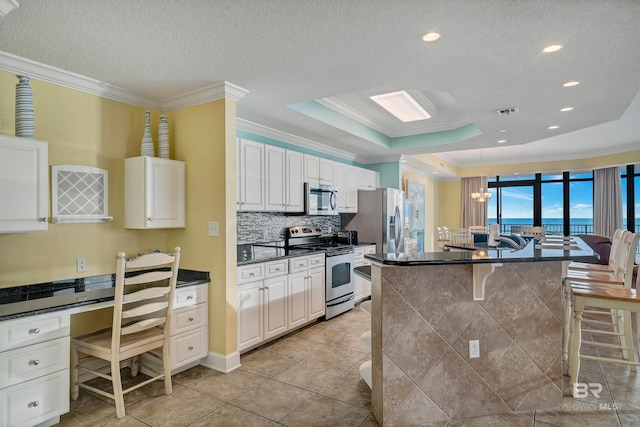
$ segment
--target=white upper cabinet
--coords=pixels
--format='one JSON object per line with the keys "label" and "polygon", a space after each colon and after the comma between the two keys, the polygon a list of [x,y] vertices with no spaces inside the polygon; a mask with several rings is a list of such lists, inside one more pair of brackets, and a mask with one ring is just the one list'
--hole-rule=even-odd
{"label": "white upper cabinet", "polygon": [[379,176],[378,172],[362,168],[357,168],[359,169],[358,180],[358,189],[363,190],[375,190],[378,186]]}
{"label": "white upper cabinet", "polygon": [[139,229],[182,228],[186,227],[186,196],[185,163],[181,161],[145,156],[125,159],[125,228]]}
{"label": "white upper cabinet", "polygon": [[303,181],[303,156],[301,153],[288,150],[277,147],[265,145],[265,211],[300,212],[304,212]]}
{"label": "white upper cabinet", "polygon": [[303,178],[304,170],[303,154],[296,151],[286,150],[286,178],[285,182],[286,188],[286,212],[304,212],[304,182]]}
{"label": "white upper cabinet", "polygon": [[347,171],[348,165],[340,163],[336,163],[334,166],[334,185],[338,192],[338,212],[342,213],[346,212],[347,196],[346,198],[347,186]]}
{"label": "white upper cabinet", "polygon": [[238,187],[237,196],[237,211],[265,211],[265,194],[264,179],[265,175],[264,166],[264,156],[265,148],[264,144],[244,139],[238,139],[238,153],[239,165],[237,169],[237,183]]}
{"label": "white upper cabinet", "polygon": [[360,168],[336,162],[334,164],[334,185],[338,191],[338,211],[341,213],[357,213],[357,193]]}
{"label": "white upper cabinet", "polygon": [[333,161],[315,156],[304,154],[304,181],[316,184],[333,185],[334,162]]}
{"label": "white upper cabinet", "polygon": [[48,203],[49,199],[48,168],[48,146],[47,142],[29,139],[0,135],[0,233],[14,233],[40,231],[48,231]]}

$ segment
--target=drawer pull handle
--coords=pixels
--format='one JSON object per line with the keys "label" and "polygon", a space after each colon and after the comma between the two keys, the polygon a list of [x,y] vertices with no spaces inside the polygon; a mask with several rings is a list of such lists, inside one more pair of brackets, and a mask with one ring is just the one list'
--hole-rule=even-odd
{"label": "drawer pull handle", "polygon": [[251,277],[255,276],[256,275],[252,272],[248,275]]}
{"label": "drawer pull handle", "polygon": [[39,328],[34,328],[29,331],[30,334],[39,334],[40,330]]}
{"label": "drawer pull handle", "polygon": [[36,359],[37,360],[32,360],[31,359],[30,364],[36,366],[40,364],[40,361]]}
{"label": "drawer pull handle", "polygon": [[188,349],[190,351],[191,351],[195,348],[193,346],[189,346]]}
{"label": "drawer pull handle", "polygon": [[275,271],[280,271],[280,268],[275,268]]}
{"label": "drawer pull handle", "polygon": [[187,300],[193,300],[194,299],[193,295],[189,295],[188,297],[187,295]]}
{"label": "drawer pull handle", "polygon": [[28,408],[35,407],[39,406],[39,401],[33,401],[31,402],[26,406],[30,407]]}
{"label": "drawer pull handle", "polygon": [[305,265],[302,263],[298,265],[298,267],[302,267]]}
{"label": "drawer pull handle", "polygon": [[189,317],[188,319],[191,323],[194,319],[193,317]]}

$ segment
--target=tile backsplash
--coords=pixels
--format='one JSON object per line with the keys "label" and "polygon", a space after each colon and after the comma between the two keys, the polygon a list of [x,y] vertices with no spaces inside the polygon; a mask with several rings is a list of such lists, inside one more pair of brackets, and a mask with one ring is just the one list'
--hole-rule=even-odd
{"label": "tile backsplash", "polygon": [[300,225],[311,225],[321,228],[324,232],[335,231],[339,230],[341,226],[341,219],[340,215],[328,216],[311,216],[289,215],[283,213],[263,212],[237,212],[237,244],[241,244],[272,241],[286,239],[285,231],[288,227]]}

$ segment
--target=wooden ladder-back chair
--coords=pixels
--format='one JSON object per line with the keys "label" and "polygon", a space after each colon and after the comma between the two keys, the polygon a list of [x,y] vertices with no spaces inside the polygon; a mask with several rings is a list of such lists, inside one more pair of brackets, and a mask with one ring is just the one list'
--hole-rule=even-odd
{"label": "wooden ladder-back chair", "polygon": [[629,231],[617,228],[612,239],[608,264],[598,264],[578,262],[572,262],[568,264],[568,270],[575,270],[580,271],[584,270],[594,272],[612,273],[616,270],[621,259],[621,251],[623,247],[622,244],[624,237]]}
{"label": "wooden ladder-back chair", "polygon": [[[175,247],[173,254],[153,253],[143,255],[131,260],[126,260],[125,254],[121,252],[117,254],[113,323],[111,328],[71,339],[71,398],[76,401],[81,387],[115,400],[117,418],[125,417],[124,395],[153,381],[164,379],[165,394],[172,394],[171,374],[168,345],[169,341],[169,331],[180,257],[180,247]],[[143,367],[155,375],[150,378],[123,390],[120,372],[121,362],[131,359],[131,371],[133,376],[137,375],[140,364],[140,356],[143,352],[163,360],[161,373],[146,365]],[[91,377],[98,376],[113,382],[113,394],[79,381],[79,371],[89,372]],[[80,363],[93,358],[97,358],[110,362],[101,369],[92,369]],[[161,357],[150,351],[161,348]],[[86,355],[80,360],[80,354]]]}
{"label": "wooden ladder-back chair", "polygon": [[[564,314],[564,325],[563,352],[566,361],[569,353],[569,337],[571,333],[570,329],[572,325],[571,318],[573,310],[571,296],[571,286],[578,286],[600,285],[631,289],[632,285],[634,261],[636,249],[640,240],[640,234],[625,232],[620,243],[619,252],[620,256],[614,271],[610,273],[602,272],[592,272],[580,270],[569,270],[564,280],[565,299]],[[631,320],[630,313],[610,309],[611,321],[607,321],[592,319],[584,319],[584,321],[595,325],[609,325],[613,326],[613,331],[609,332],[595,329],[589,331],[599,334],[607,334],[619,336],[624,347],[631,338]],[[603,314],[599,311],[588,310],[584,313],[595,314]],[[628,358],[628,352],[623,349],[624,356]]]}

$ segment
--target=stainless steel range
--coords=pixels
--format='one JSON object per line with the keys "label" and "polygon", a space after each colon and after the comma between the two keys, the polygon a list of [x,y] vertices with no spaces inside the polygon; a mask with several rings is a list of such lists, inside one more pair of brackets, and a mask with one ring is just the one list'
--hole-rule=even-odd
{"label": "stainless steel range", "polygon": [[325,269],[326,311],[325,318],[329,319],[354,308],[354,282],[353,278],[354,252],[353,246],[337,242],[334,235],[324,235],[319,228],[310,226],[296,226],[288,228],[286,246],[290,249],[305,249],[325,251],[326,255]]}

